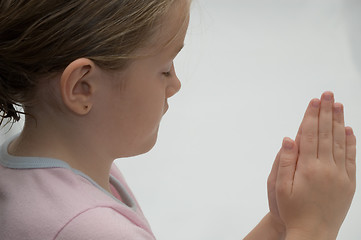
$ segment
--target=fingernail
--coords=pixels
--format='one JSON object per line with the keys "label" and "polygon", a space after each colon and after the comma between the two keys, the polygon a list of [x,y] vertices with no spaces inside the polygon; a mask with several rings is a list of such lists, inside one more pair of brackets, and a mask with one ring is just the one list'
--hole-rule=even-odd
{"label": "fingernail", "polygon": [[333,94],[329,92],[328,92],[324,94],[324,99],[327,101],[331,101],[333,97]]}
{"label": "fingernail", "polygon": [[283,147],[288,150],[292,150],[293,146],[293,142],[292,142],[288,139],[284,139],[283,142]]}
{"label": "fingernail", "polygon": [[349,136],[354,134],[353,131],[353,129],[351,128],[346,128],[346,135],[348,135]]}
{"label": "fingernail", "polygon": [[334,108],[335,113],[339,113],[342,112],[343,107],[342,104],[338,103],[335,103]]}
{"label": "fingernail", "polygon": [[320,101],[317,99],[316,99],[312,101],[312,105],[313,107],[318,108],[320,104]]}

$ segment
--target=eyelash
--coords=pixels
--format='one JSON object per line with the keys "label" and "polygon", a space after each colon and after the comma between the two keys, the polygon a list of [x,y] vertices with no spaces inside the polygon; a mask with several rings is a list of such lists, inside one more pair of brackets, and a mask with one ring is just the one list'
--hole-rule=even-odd
{"label": "eyelash", "polygon": [[162,74],[166,77],[170,77],[171,76],[171,72],[165,72]]}
{"label": "eyelash", "polygon": [[[163,75],[167,78],[171,77],[172,75],[172,69],[171,67],[168,72],[163,72]],[[173,61],[172,63],[172,67],[173,67]]]}

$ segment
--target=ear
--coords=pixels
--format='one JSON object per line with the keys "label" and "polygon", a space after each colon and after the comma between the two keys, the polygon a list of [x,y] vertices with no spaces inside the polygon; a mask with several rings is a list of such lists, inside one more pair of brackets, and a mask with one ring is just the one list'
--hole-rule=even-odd
{"label": "ear", "polygon": [[94,82],[96,69],[94,62],[88,59],[84,58],[80,58],[70,63],[62,73],[60,83],[62,100],[67,108],[76,114],[81,115],[86,115],[91,109],[93,105],[93,95],[95,90],[95,86]]}

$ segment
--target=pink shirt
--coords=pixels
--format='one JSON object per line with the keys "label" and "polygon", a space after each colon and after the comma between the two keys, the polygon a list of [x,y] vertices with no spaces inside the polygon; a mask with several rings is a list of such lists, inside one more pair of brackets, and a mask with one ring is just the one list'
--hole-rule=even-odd
{"label": "pink shirt", "polygon": [[155,238],[146,219],[123,177],[114,164],[111,169],[110,179],[113,195],[103,189],[87,176],[81,172],[72,168],[66,163],[57,159],[26,157],[17,157],[9,155],[7,151],[9,140],[0,148],[0,240],[7,240],[127,240],[154,240]]}

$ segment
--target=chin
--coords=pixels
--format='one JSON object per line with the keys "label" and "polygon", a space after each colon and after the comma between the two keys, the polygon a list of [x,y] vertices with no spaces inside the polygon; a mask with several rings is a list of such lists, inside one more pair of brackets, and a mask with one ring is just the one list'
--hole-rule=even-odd
{"label": "chin", "polygon": [[155,145],[157,141],[158,134],[157,133],[150,139],[144,144],[143,149],[140,154],[143,154],[149,152]]}
{"label": "chin", "polygon": [[[134,150],[122,156],[123,157],[132,157],[144,154],[148,152],[155,146],[157,139],[158,135],[156,131],[156,134],[155,134],[145,141],[144,141],[142,145],[138,145],[134,147]],[[120,158],[122,157],[117,157]]]}

